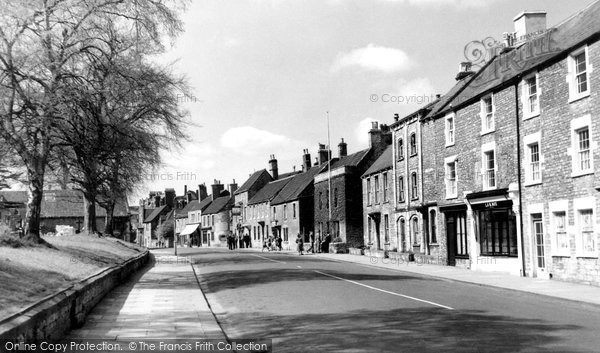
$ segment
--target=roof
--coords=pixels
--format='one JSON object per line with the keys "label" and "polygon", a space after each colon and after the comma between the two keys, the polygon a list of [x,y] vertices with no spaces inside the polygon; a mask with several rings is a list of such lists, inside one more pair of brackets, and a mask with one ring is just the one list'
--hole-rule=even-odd
{"label": "roof", "polygon": [[[369,153],[370,149],[365,149],[336,160],[331,164],[331,170],[333,170],[344,167],[354,167],[358,166],[360,162],[364,159],[367,154]],[[327,171],[327,168],[323,168],[323,172]]]}
{"label": "roof", "polygon": [[17,191],[7,190],[5,191],[0,191],[0,202],[21,203],[26,203],[28,199],[28,196],[26,191]]}
{"label": "roof", "polygon": [[218,198],[214,200],[210,204],[203,212],[203,214],[215,214],[220,212],[224,209],[233,205],[234,199],[233,197],[229,196],[224,196]]}
{"label": "roof", "polygon": [[466,104],[470,104],[473,100],[497,87],[507,84],[534,70],[538,66],[558,60],[568,52],[581,45],[591,37],[600,33],[600,21],[596,20],[600,17],[600,1],[596,1],[582,11],[536,37],[529,40],[518,48],[496,55],[487,65],[482,68],[462,91],[443,106],[435,113],[442,113]]}
{"label": "roof", "polygon": [[272,179],[270,174],[264,169],[262,169],[250,175],[250,176],[246,182],[233,193],[235,194],[239,194],[248,191],[260,178],[263,174],[269,175],[267,176],[271,179]]}
{"label": "roof", "polygon": [[271,204],[275,205],[292,201],[298,199],[302,193],[310,184],[314,182],[314,177],[321,171],[322,167],[318,166],[314,166],[307,171],[300,174],[298,174],[291,178],[290,182],[285,185],[282,189],[275,197],[272,201]]}
{"label": "roof", "polygon": [[368,175],[392,168],[393,166],[393,150],[391,145],[386,148],[386,150],[382,154],[370,167],[363,175],[364,176]]}
{"label": "roof", "polygon": [[160,216],[167,207],[167,205],[164,205],[153,209],[149,216],[144,219],[143,223],[149,223],[153,221],[159,216]]}
{"label": "roof", "polygon": [[[41,218],[47,218],[84,217],[84,200],[82,191],[69,189],[65,190],[44,190],[41,205]],[[26,204],[28,200],[27,191],[0,191],[0,202],[3,199],[11,203],[21,203]],[[121,198],[116,203],[114,211],[114,216],[119,217],[127,217],[129,213],[126,198]],[[105,217],[107,213],[105,209],[96,204],[96,217]]]}
{"label": "roof", "polygon": [[291,181],[292,178],[286,178],[284,179],[279,179],[271,182],[266,185],[262,188],[248,201],[248,205],[271,201],[287,183]]}
{"label": "roof", "polygon": [[181,211],[187,215],[188,212],[199,211],[203,211],[209,206],[212,201],[212,197],[209,195],[209,196],[200,201],[196,200],[193,200],[186,205]]}

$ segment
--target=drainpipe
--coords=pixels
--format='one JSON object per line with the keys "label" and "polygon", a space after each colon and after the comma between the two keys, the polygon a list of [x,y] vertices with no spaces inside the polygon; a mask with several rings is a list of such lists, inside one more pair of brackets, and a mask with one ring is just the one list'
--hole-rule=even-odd
{"label": "drainpipe", "polygon": [[521,272],[522,277],[526,277],[526,266],[525,255],[524,234],[523,217],[522,194],[522,183],[521,179],[522,175],[521,170],[521,140],[520,125],[519,102],[519,92],[518,88],[519,84],[519,79],[515,84],[515,101],[516,123],[517,145],[517,169],[519,201],[519,221],[521,246],[520,250],[522,255],[521,257],[522,263],[522,274]]}

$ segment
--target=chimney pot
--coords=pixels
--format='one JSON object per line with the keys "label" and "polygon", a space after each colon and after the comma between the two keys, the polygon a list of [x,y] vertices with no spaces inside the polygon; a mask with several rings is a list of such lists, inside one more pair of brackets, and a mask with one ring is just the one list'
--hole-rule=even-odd
{"label": "chimney pot", "polygon": [[308,171],[311,167],[311,157],[308,149],[304,149],[303,152],[302,169],[304,172]]}
{"label": "chimney pot", "polygon": [[458,82],[459,81],[473,74],[472,67],[472,63],[470,62],[461,62],[459,65],[459,71],[455,78]]}
{"label": "chimney pot", "polygon": [[329,148],[324,144],[319,144],[319,148],[318,155],[319,155],[318,160],[318,164],[321,165],[325,163],[329,160],[330,152]]}
{"label": "chimney pot", "polygon": [[341,142],[338,145],[338,154],[340,159],[346,157],[347,155],[347,144],[345,143],[343,138],[341,138]]}
{"label": "chimney pot", "polygon": [[278,164],[277,159],[276,159],[274,154],[273,153],[270,157],[269,163],[271,175],[274,180],[277,180],[278,178]]}

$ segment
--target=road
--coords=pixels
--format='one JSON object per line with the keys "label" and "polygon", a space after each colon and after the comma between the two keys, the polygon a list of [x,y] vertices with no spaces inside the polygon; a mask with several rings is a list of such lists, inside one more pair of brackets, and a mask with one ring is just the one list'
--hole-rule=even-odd
{"label": "road", "polygon": [[412,273],[321,259],[313,255],[300,256],[273,252],[230,251],[226,249],[180,249],[180,255],[192,257],[201,287],[226,334],[231,339],[272,339],[275,352],[496,352],[537,352],[544,351],[567,352],[596,352],[600,350],[600,307],[531,294],[416,275]]}

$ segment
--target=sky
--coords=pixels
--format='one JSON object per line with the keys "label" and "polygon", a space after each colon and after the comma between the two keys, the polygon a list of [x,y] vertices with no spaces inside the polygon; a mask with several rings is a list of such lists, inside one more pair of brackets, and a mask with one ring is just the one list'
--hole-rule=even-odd
{"label": "sky", "polygon": [[489,37],[502,42],[502,33],[514,31],[513,18],[523,10],[542,10],[547,12],[548,27],[554,26],[590,4],[592,0],[551,1],[474,0],[193,0],[182,17],[185,23],[185,32],[173,41],[170,49],[160,60],[175,71],[186,75],[193,88],[189,95],[181,95],[181,104],[189,111],[191,124],[185,128],[191,140],[164,153],[165,166],[146,175],[146,182],[137,196],[142,197],[149,191],[172,187],[181,195],[185,184],[194,191],[203,182],[209,187],[215,181],[243,184],[252,172],[268,167],[269,155],[276,155],[281,173],[301,168],[302,150],[308,148],[314,161],[319,143],[327,143],[327,112],[329,112],[331,144],[334,158],[341,138],[347,142],[349,154],[368,147],[368,131],[373,120],[390,125],[395,114],[405,115],[415,111],[453,86],[460,61],[465,61],[465,46],[472,41],[482,41]]}

